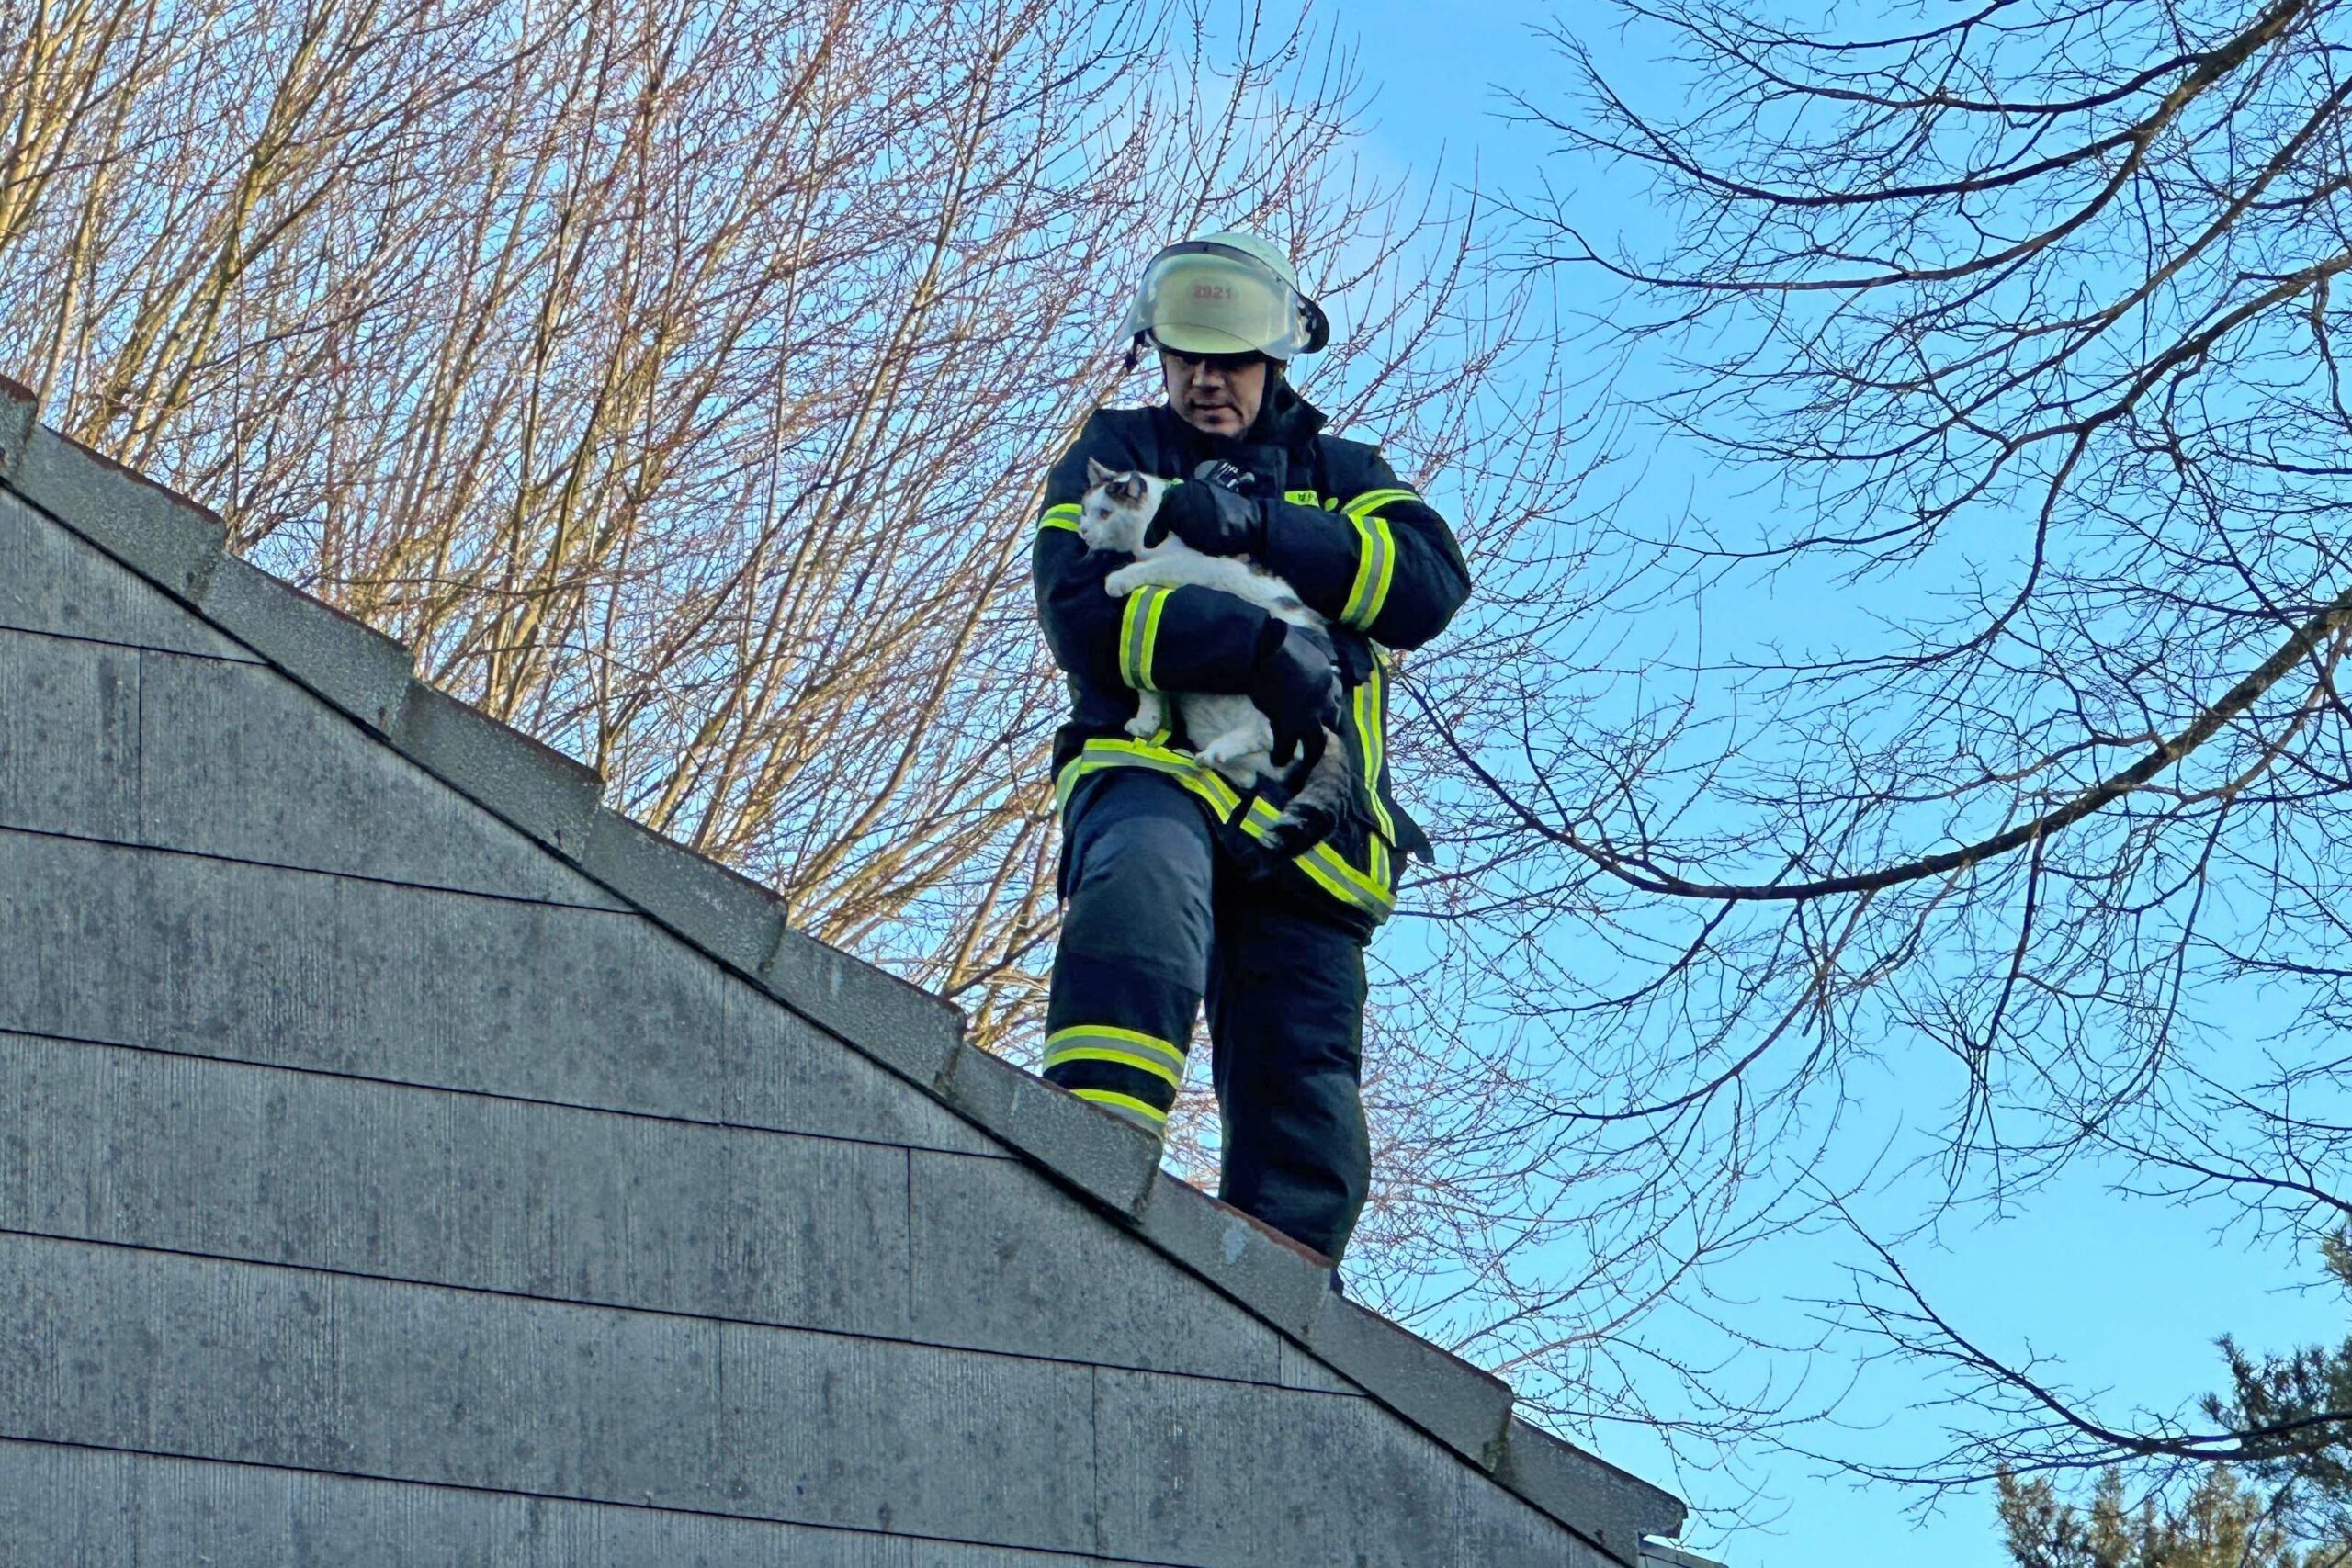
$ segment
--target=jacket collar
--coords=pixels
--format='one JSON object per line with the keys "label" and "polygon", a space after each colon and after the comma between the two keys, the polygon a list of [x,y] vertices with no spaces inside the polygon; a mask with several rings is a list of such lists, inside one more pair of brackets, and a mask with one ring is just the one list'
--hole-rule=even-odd
{"label": "jacket collar", "polygon": [[1153,411],[1187,457],[1180,471],[1186,474],[1200,460],[1223,460],[1281,484],[1284,481],[1289,456],[1305,452],[1328,422],[1323,412],[1301,397],[1281,374],[1270,378],[1268,391],[1250,426],[1238,436],[1227,436],[1197,429],[1163,403]]}
{"label": "jacket collar", "polygon": [[1304,446],[1323,429],[1328,421],[1324,413],[1299,395],[1278,367],[1270,378],[1268,391],[1251,425],[1238,440],[1294,449]]}

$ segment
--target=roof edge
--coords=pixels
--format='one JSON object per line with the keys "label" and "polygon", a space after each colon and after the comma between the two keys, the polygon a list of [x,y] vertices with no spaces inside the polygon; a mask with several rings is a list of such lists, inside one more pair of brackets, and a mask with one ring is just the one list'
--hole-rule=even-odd
{"label": "roof edge", "polygon": [[1688,1515],[1681,1499],[1519,1416],[1510,1418],[1491,1473],[1508,1489],[1589,1539],[1628,1568],[1639,1568],[1645,1537],[1677,1538]]}
{"label": "roof edge", "polygon": [[1327,1363],[1384,1406],[1611,1557],[1637,1568],[1643,1535],[1675,1537],[1685,1515],[1679,1499],[1513,1415],[1512,1391],[1498,1379],[1333,1291],[1330,1260],[1159,1169],[1159,1144],[1146,1133],[965,1042],[963,1012],[944,999],[791,928],[783,897],[604,805],[599,773],[418,678],[406,647],[283,581],[227,553],[221,521],[206,508],[37,422],[33,394],[0,377],[0,484],[163,591],[447,784],[549,850],[693,948],[752,982],[777,1002],[967,1118],[1185,1269]]}

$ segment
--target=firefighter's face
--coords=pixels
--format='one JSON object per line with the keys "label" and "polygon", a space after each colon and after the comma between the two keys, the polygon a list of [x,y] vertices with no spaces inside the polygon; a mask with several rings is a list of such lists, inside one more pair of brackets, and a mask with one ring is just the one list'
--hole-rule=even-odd
{"label": "firefighter's face", "polygon": [[1269,361],[1253,355],[1191,356],[1162,347],[1159,354],[1170,406],[1184,420],[1206,433],[1237,437],[1251,425],[1262,402],[1268,384]]}

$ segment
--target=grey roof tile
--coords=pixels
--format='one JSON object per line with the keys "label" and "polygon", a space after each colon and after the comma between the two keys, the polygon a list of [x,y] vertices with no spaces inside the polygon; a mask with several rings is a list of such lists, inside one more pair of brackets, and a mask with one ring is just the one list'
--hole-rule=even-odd
{"label": "grey roof tile", "polygon": [[141,687],[139,649],[0,629],[0,826],[136,840],[140,835]]}
{"label": "grey roof tile", "polygon": [[256,656],[207,620],[12,491],[0,487],[0,627],[137,648],[184,653],[219,661],[260,664]]}
{"label": "grey roof tile", "polygon": [[139,753],[155,763],[137,773],[138,839],[143,844],[265,864],[381,879],[395,883],[611,909],[628,908],[621,899],[413,763],[368,728],[269,665],[145,651],[138,661]]}
{"label": "grey roof tile", "polygon": [[224,552],[225,531],[215,513],[117,462],[43,427],[34,426],[19,450],[5,451],[8,466],[0,475],[18,494],[177,598],[194,604]]}
{"label": "grey roof tile", "polygon": [[1061,1183],[1024,1160],[919,1152],[908,1161],[911,1193],[908,1217],[915,1337],[931,1342],[1133,1369],[1280,1384],[1287,1339],[1253,1314],[1237,1308],[1193,1271],[1176,1267],[1128,1226],[1108,1223],[1089,1205],[1070,1201]]}
{"label": "grey roof tile", "polygon": [[1288,1337],[1281,1337],[1280,1380],[1283,1387],[1363,1398],[1364,1391],[1351,1383]]}
{"label": "grey roof tile", "polygon": [[584,851],[574,858],[582,871],[654,918],[673,932],[747,976],[758,975],[785,934],[785,904],[779,896],[609,809],[598,810],[588,830]]}
{"label": "grey roof tile", "polygon": [[584,852],[600,804],[604,782],[594,770],[421,682],[412,680],[399,722],[387,737],[405,756],[534,839],[573,859]]}
{"label": "grey roof tile", "polygon": [[1327,1292],[1309,1327],[1308,1343],[1320,1359],[1436,1439],[1483,1468],[1492,1469],[1498,1457],[1513,1406],[1513,1393],[1506,1382],[1335,1292]]}
{"label": "grey roof tile", "polygon": [[419,1564],[465,1564],[467,1568],[639,1568],[654,1563],[803,1568],[1116,1568],[1103,1557],[933,1540],[908,1540],[865,1529],[829,1528],[658,1508],[640,1502],[594,1503],[225,1461],[73,1448],[0,1438],[0,1533],[16,1562],[48,1564],[103,1562],[274,1564],[331,1561],[340,1568],[413,1568]]}
{"label": "grey roof tile", "polygon": [[1097,1201],[1131,1217],[1140,1210],[1154,1179],[1159,1153],[1158,1140],[1142,1130],[989,1053],[968,1045],[958,1046],[938,1088],[947,1102],[1005,1141],[1074,1184]]}
{"label": "grey roof tile", "polygon": [[1329,1260],[1253,1217],[1213,1199],[1163,1171],[1156,1174],[1139,1217],[1139,1227],[1148,1239],[1292,1337],[1305,1341],[1316,1314],[1331,1293]]}
{"label": "grey roof tile", "polygon": [[1494,1476],[1513,1493],[1591,1540],[1612,1557],[1633,1568],[1638,1563],[1644,1536],[1673,1537],[1679,1533],[1686,1511],[1682,1502],[1670,1494],[1516,1416],[1510,1422]]}
{"label": "grey roof tile", "polygon": [[198,597],[197,607],[209,619],[302,685],[379,735],[389,733],[401,716],[413,674],[413,659],[408,648],[359,621],[232,556],[220,561]]}
{"label": "grey roof tile", "polygon": [[772,996],[904,1077],[935,1091],[962,1038],[962,1012],[940,998],[851,955],[787,928],[758,977]]}
{"label": "grey roof tile", "polygon": [[21,458],[25,446],[36,426],[34,397],[29,389],[6,377],[0,377],[0,479],[14,473]]}

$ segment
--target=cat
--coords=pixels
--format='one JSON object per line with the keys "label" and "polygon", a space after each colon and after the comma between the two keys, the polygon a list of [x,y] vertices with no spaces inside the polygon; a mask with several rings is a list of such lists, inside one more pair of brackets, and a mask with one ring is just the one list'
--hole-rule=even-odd
{"label": "cat", "polygon": [[[1142,540],[1170,482],[1146,474],[1116,471],[1091,458],[1077,530],[1090,550],[1127,553],[1136,559],[1110,572],[1104,587],[1113,597],[1123,598],[1144,587],[1199,586],[1225,592],[1259,605],[1286,623],[1325,633],[1326,620],[1301,601],[1283,580],[1245,558],[1199,553],[1172,533],[1148,549]],[[1168,728],[1168,704],[1172,700],[1198,759],[1245,792],[1269,782],[1289,784],[1299,765],[1280,766],[1272,760],[1272,726],[1246,694],[1139,692],[1137,715],[1125,726],[1130,736],[1146,739]],[[1270,852],[1284,858],[1303,852],[1327,838],[1359,795],[1357,779],[1342,741],[1327,728],[1321,751],[1280,817],[1260,839]]]}

